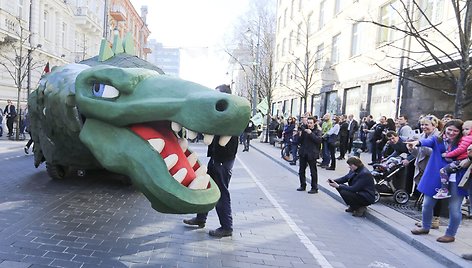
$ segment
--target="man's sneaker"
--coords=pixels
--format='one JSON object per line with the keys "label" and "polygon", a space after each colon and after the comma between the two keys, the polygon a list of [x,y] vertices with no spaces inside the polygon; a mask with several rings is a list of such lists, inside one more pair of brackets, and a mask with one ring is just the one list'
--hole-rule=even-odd
{"label": "man's sneaker", "polygon": [[452,196],[448,193],[448,189],[444,188],[439,188],[441,189],[436,189],[437,193],[432,197],[435,199],[445,199],[450,197]]}
{"label": "man's sneaker", "polygon": [[198,220],[195,216],[194,218],[186,220],[185,218],[183,221],[184,223],[188,225],[197,226],[199,227],[197,228],[204,228],[205,226],[205,221]]}
{"label": "man's sneaker", "polygon": [[29,154],[29,148],[25,146],[24,149],[25,154]]}
{"label": "man's sneaker", "polygon": [[232,229],[225,229],[221,227],[214,230],[210,230],[209,232],[209,235],[215,237],[220,237],[218,238],[232,236]]}

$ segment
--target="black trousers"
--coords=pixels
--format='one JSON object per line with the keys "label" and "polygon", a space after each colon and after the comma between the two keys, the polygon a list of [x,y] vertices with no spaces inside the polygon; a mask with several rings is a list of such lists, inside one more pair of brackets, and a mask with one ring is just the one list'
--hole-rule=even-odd
{"label": "black trousers", "polygon": [[13,135],[13,127],[14,119],[16,118],[12,117],[8,117],[7,120],[6,124],[8,129],[8,135],[11,135],[9,136]]}
{"label": "black trousers", "polygon": [[355,135],[350,136],[348,138],[348,143],[347,150],[350,154],[351,152],[353,143]]}
{"label": "black trousers", "polygon": [[299,173],[300,187],[305,188],[306,188],[306,176],[305,172],[308,165],[310,168],[312,189],[318,189],[318,177],[316,163],[316,159],[310,159],[310,160],[305,156],[300,156],[299,159]]}
{"label": "black trousers", "polygon": [[334,169],[336,166],[336,157],[335,159],[336,145],[333,143],[328,143],[328,147],[330,158],[330,163],[329,167]]}
{"label": "black trousers", "polygon": [[343,158],[344,158],[346,153],[348,149],[349,143],[349,137],[347,136],[340,136],[339,140],[340,144],[340,157]]}
{"label": "black trousers", "polygon": [[336,188],[340,194],[345,203],[349,206],[354,210],[355,210],[361,207],[370,205],[370,202],[367,202],[364,197],[354,192],[339,188]]}

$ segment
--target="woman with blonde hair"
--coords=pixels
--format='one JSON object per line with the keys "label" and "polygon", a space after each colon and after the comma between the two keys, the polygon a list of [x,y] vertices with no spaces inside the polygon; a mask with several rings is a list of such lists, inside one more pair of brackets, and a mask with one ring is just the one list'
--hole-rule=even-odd
{"label": "woman with blonde hair", "polygon": [[[422,177],[431,154],[432,149],[428,147],[414,147],[409,151],[416,158],[414,163],[415,167],[413,180],[417,186],[421,178]],[[427,139],[427,138],[439,136],[440,132],[439,128],[441,122],[436,116],[432,115],[426,115],[419,120],[422,133],[414,136],[415,140]],[[439,218],[441,210],[441,202],[437,202],[434,208],[434,216],[432,224],[432,229],[439,229]],[[416,189],[412,195],[419,195],[420,193]],[[417,222],[416,225],[421,228],[421,222]]]}

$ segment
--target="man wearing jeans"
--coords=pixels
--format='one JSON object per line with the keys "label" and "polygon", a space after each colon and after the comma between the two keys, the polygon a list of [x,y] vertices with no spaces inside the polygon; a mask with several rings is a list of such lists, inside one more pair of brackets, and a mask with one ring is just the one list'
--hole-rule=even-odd
{"label": "man wearing jeans", "polygon": [[[238,147],[238,137],[236,136],[231,137],[228,143],[224,146],[220,146],[220,136],[215,136],[212,142],[208,147],[207,155],[210,159],[208,165],[208,170],[207,172],[210,176],[217,184],[221,194],[220,198],[216,205],[216,210],[220,223],[221,227],[218,228],[209,232],[209,236],[221,237],[232,236],[233,224],[230,195],[229,190],[229,185],[232,174],[232,170],[234,163]],[[200,228],[204,228],[208,214],[209,213],[199,213],[196,217],[182,221],[188,225],[197,226]],[[227,85],[222,85],[215,88],[221,92],[231,94],[231,88]]]}

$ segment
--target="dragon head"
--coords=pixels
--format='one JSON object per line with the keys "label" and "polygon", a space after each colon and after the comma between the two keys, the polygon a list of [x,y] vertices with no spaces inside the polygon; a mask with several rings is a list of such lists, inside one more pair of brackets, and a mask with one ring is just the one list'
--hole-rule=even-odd
{"label": "dragon head", "polygon": [[216,137],[221,145],[226,144],[231,136],[238,136],[247,123],[249,116],[249,106],[246,100],[233,95],[221,93],[194,83],[161,75],[149,70],[132,68],[127,69],[108,66],[97,66],[82,71],[77,77],[75,86],[77,107],[85,120],[79,136],[101,165],[107,169],[130,177],[135,185],[145,194],[156,210],[169,213],[205,212],[211,209],[219,198],[219,191],[216,185],[206,172],[206,168],[199,162],[197,157],[188,147],[187,139],[176,135],[184,126],[186,130],[186,137],[192,139],[199,133],[203,133],[205,143],[209,144]]}

